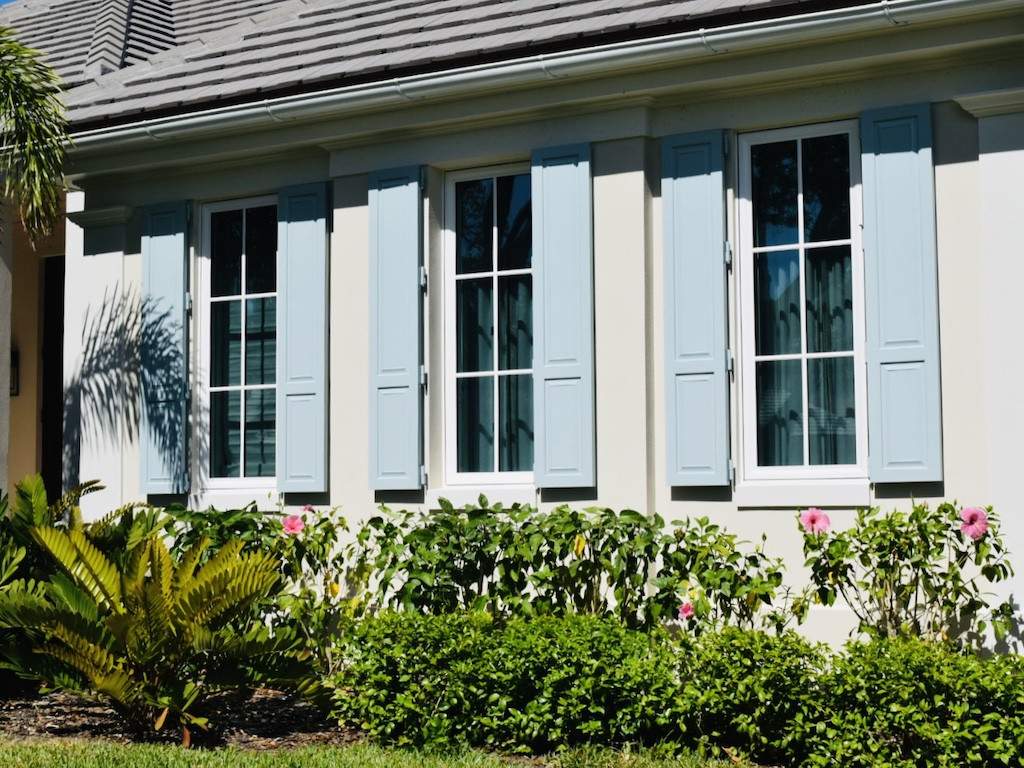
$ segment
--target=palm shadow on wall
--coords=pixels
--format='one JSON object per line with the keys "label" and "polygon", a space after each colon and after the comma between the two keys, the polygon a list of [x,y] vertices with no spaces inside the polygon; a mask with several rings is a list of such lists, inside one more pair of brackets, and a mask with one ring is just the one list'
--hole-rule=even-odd
{"label": "palm shadow on wall", "polygon": [[[81,330],[81,353],[77,368],[65,383],[63,415],[63,487],[68,488],[90,479],[80,477],[82,448],[87,445],[96,448],[118,446],[123,438],[132,443],[149,441],[172,476],[188,476],[189,451],[187,438],[189,408],[186,360],[181,355],[181,324],[152,300],[140,297],[136,291],[115,286],[105,293],[100,303],[86,313]],[[207,453],[206,445],[194,446],[201,456]]]}

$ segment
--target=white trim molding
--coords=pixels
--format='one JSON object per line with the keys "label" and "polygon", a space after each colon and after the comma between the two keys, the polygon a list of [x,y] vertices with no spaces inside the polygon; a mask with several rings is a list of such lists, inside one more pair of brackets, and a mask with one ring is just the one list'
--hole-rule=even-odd
{"label": "white trim molding", "polygon": [[1014,88],[1002,90],[984,92],[960,96],[955,99],[961,107],[975,117],[979,118],[1024,112],[1024,88]]}

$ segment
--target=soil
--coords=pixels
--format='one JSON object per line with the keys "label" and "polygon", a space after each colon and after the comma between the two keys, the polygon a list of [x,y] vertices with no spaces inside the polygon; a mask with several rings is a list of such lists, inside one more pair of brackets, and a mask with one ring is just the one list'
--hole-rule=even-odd
{"label": "soil", "polygon": [[[215,702],[209,731],[194,731],[193,742],[196,746],[227,746],[256,751],[319,745],[345,745],[361,740],[358,733],[341,729],[325,718],[319,710],[307,702],[277,691],[261,690],[248,699],[228,698]],[[31,740],[43,738],[95,739],[123,743],[136,742],[140,739],[113,710],[101,703],[62,693],[0,699],[0,738],[15,740]],[[181,734],[175,728],[164,733],[147,735],[150,741],[177,743]]]}

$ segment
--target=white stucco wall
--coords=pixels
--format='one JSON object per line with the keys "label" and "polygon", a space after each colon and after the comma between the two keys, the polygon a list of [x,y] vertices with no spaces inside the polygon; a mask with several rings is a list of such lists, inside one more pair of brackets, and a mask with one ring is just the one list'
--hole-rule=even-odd
{"label": "white stucco wall", "polygon": [[[265,194],[294,183],[331,180],[333,200],[330,266],[330,492],[321,502],[341,507],[352,522],[374,514],[376,502],[431,505],[440,494],[465,503],[481,489],[455,491],[445,483],[443,455],[443,300],[442,205],[445,171],[527,159],[535,148],[584,140],[593,144],[594,240],[598,495],[542,494],[541,503],[595,504],[658,513],[668,520],[707,514],[751,542],[767,536],[767,549],[790,563],[792,581],[800,583],[802,556],[794,508],[823,503],[819,488],[766,497],[740,487],[734,492],[673,490],[666,480],[663,371],[664,359],[659,138],[675,133],[724,127],[736,132],[857,117],[865,108],[930,101],[934,106],[945,479],[940,486],[872,490],[829,510],[837,526],[852,520],[854,504],[908,505],[912,498],[997,505],[1024,575],[1024,522],[1016,479],[1024,414],[1018,391],[1024,364],[1011,352],[1020,346],[1022,269],[1019,222],[1024,220],[1024,125],[1020,115],[975,119],[952,100],[961,94],[1024,83],[1024,57],[1001,41],[984,55],[973,50],[950,64],[947,52],[916,66],[894,57],[838,76],[832,69],[843,56],[864,55],[869,47],[840,42],[826,50],[782,53],[759,60],[713,61],[676,73],[697,85],[642,100],[626,98],[645,79],[632,73],[611,84],[583,84],[580,93],[617,92],[612,102],[569,110],[527,102],[531,94],[492,95],[473,103],[411,108],[402,114],[349,116],[303,129],[282,126],[274,137],[227,136],[190,146],[174,163],[165,147],[153,147],[151,160],[167,167],[100,174],[101,160],[93,158],[81,165],[88,209],[183,199],[204,202]],[[427,494],[375,496],[368,486],[368,249],[367,172],[407,164],[429,165],[424,222],[430,289],[426,308],[427,360],[431,381],[427,405]],[[114,284],[138,285],[137,241],[127,224],[123,247],[93,252],[85,247],[81,231],[69,224],[67,240],[66,372],[72,372],[81,354],[81,320]],[[109,489],[88,499],[91,515],[138,496],[138,451],[123,434],[81,442],[80,478],[102,477]],[[821,609],[813,614],[808,630],[817,637],[841,640],[851,625],[848,611]],[[196,163],[249,141],[268,146],[264,156]],[[232,506],[252,499],[239,494],[196,494],[191,502]],[[537,493],[487,491],[494,500],[537,502]],[[729,167],[730,231],[735,239],[735,171]],[[738,454],[738,393],[733,386],[733,454]],[[730,277],[732,345],[736,348],[735,274]],[[145,162],[140,155],[124,154],[125,166]],[[647,77],[669,89],[669,74]],[[415,121],[433,121],[429,131]]]}
{"label": "white stucco wall", "polygon": [[1000,509],[1008,548],[1017,555],[1015,580],[1002,592],[1015,594],[1018,604],[1024,601],[1024,500],[1020,480],[1021,463],[1024,458],[1024,398],[1021,393],[1024,371],[1022,331],[1024,327],[1024,305],[1017,296],[1024,283],[1024,130],[1024,111],[979,118],[978,200],[980,211],[980,231],[976,246],[963,254],[976,263],[983,301],[976,307],[981,332],[975,337],[980,353],[971,363],[975,365],[971,397],[958,403],[966,410],[977,415],[983,426],[978,447],[984,455],[983,477],[976,481],[985,489],[984,500]]}

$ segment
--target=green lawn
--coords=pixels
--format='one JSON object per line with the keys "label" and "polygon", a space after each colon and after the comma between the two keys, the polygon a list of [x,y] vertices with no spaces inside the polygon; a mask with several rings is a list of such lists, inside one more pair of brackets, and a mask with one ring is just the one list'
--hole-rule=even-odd
{"label": "green lawn", "polygon": [[554,768],[730,768],[731,763],[709,762],[694,758],[668,760],[652,757],[597,751],[578,751],[545,761],[495,757],[481,753],[466,753],[455,756],[436,756],[413,752],[362,746],[335,748],[317,747],[298,750],[255,753],[235,750],[184,750],[171,746],[136,745],[126,746],[86,741],[81,742],[25,743],[0,742],[0,765],[4,768],[411,768],[501,768],[539,766]]}

